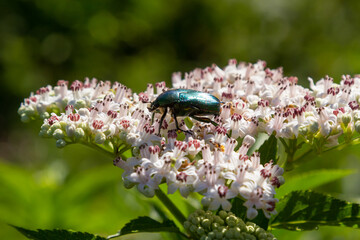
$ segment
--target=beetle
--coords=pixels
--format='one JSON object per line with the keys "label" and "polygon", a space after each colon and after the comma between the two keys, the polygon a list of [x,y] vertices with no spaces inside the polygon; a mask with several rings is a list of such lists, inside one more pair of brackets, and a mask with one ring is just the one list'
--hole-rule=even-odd
{"label": "beetle", "polygon": [[174,90],[169,90],[162,93],[154,100],[148,108],[150,112],[154,112],[156,110],[160,108],[163,110],[163,113],[160,120],[159,131],[159,135],[162,125],[163,121],[169,109],[174,119],[176,126],[177,130],[192,134],[192,131],[187,131],[180,129],[178,124],[177,117],[180,116],[188,116],[194,119],[202,122],[211,123],[216,126],[218,125],[217,123],[208,118],[203,116],[210,115],[220,115],[220,103],[219,99],[212,95],[208,93],[203,92],[190,89],[172,89]]}

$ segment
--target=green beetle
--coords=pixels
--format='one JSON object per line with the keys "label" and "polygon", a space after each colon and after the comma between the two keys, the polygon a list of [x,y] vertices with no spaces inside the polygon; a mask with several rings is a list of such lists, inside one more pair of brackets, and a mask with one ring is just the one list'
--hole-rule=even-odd
{"label": "green beetle", "polygon": [[176,126],[177,130],[183,131],[192,134],[192,131],[185,131],[179,128],[177,118],[177,116],[188,116],[202,122],[211,123],[216,126],[218,125],[217,123],[208,118],[203,116],[210,115],[220,115],[220,103],[219,99],[212,95],[208,93],[203,92],[190,89],[174,89],[162,93],[153,101],[148,109],[152,112],[162,107],[163,113],[160,120],[159,133],[160,135],[161,126],[169,108],[174,119]]}

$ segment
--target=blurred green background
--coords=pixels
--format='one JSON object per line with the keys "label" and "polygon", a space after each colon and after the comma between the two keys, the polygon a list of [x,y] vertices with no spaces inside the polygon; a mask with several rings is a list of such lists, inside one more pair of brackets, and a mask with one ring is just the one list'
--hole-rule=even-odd
{"label": "blurred green background", "polygon": [[[3,111],[0,118],[0,239],[26,239],[6,224],[8,223],[29,228],[66,228],[108,235],[114,233],[131,219],[141,215],[159,217],[156,211],[157,201],[144,198],[132,190],[124,190],[121,184],[121,171],[113,167],[109,157],[82,146],[70,146],[60,150],[56,148],[53,140],[42,139],[37,136],[40,122],[25,124],[21,123],[16,113],[21,101],[33,91],[47,84],[54,85],[58,79],[74,80],[88,77],[121,82],[137,92],[145,90],[147,84],[165,80],[170,85],[171,73],[175,71],[189,71],[197,67],[204,67],[215,63],[223,67],[231,57],[248,62],[255,62],[259,59],[265,60],[270,68],[284,67],[284,74],[298,76],[303,86],[308,86],[306,79],[309,75],[317,80],[327,74],[339,81],[341,74],[360,74],[360,1],[264,0],[227,0],[223,1],[207,0],[121,0],[80,0],[27,0],[19,1],[3,0],[0,4],[0,98]],[[349,168],[360,169],[360,151],[357,146],[339,152],[321,156],[299,168],[299,172],[317,168]],[[323,227],[318,231],[300,233],[284,231],[274,232],[281,239],[360,239],[359,230]],[[318,189],[344,199],[359,202],[360,191],[358,185],[360,178],[357,174]],[[148,238],[157,239],[159,235],[149,234]]]}

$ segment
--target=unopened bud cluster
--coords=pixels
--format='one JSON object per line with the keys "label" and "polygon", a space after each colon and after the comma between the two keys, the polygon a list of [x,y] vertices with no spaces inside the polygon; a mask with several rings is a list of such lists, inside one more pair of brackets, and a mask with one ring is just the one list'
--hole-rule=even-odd
{"label": "unopened bud cluster", "polygon": [[276,239],[272,234],[255,224],[251,222],[246,223],[241,219],[237,217],[231,212],[227,212],[222,210],[215,214],[210,211],[197,210],[189,215],[188,219],[184,222],[184,226],[187,231],[196,239],[206,240],[219,239],[231,239],[254,240],[274,240]]}

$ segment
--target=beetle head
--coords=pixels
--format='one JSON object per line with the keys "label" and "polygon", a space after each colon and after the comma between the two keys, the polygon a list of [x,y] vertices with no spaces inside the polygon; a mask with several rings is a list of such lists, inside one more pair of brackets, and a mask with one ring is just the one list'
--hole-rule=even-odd
{"label": "beetle head", "polygon": [[155,101],[154,101],[150,104],[150,108],[149,106],[148,109],[151,113],[152,112],[158,108],[159,108],[159,104]]}

